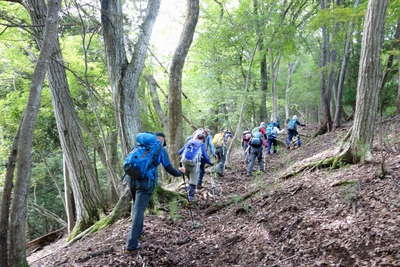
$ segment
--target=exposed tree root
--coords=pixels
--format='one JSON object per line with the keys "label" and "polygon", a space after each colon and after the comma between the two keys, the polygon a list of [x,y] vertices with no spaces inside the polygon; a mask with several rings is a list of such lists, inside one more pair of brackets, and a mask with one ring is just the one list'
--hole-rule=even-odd
{"label": "exposed tree root", "polygon": [[244,201],[261,191],[261,188],[257,188],[259,189],[254,190],[240,196],[238,197],[240,198],[231,198],[231,199],[227,201],[222,203],[218,203],[215,205],[209,208],[205,213],[205,215],[211,215],[233,204],[236,204]]}

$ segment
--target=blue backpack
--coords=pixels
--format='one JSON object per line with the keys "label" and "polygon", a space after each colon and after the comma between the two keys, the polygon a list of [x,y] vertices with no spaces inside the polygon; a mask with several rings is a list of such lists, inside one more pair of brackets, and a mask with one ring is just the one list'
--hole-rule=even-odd
{"label": "blue backpack", "polygon": [[288,122],[287,129],[290,130],[296,130],[297,126],[297,120],[292,119]]}
{"label": "blue backpack", "polygon": [[262,143],[262,134],[259,132],[255,133],[254,133],[252,138],[251,138],[249,143],[251,147],[257,148],[261,147]]}
{"label": "blue backpack", "polygon": [[148,133],[139,133],[136,137],[136,145],[126,158],[124,162],[123,168],[126,174],[130,176],[131,178],[141,180],[150,178],[152,174],[151,173],[152,170],[157,167],[157,160],[160,154],[161,149],[161,145],[157,138],[154,134]]}
{"label": "blue backpack", "polygon": [[200,141],[190,140],[185,146],[185,148],[182,154],[182,158],[181,161],[184,162],[189,162],[195,164],[199,162],[200,162],[201,154],[201,147],[202,143]]}
{"label": "blue backpack", "polygon": [[266,131],[268,137],[276,137],[276,134],[274,134],[273,130],[275,126],[273,123],[269,123],[267,126]]}

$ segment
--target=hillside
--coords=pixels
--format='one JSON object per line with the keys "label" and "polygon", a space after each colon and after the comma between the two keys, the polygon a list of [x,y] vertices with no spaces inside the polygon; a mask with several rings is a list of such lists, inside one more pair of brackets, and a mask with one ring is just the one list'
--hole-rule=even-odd
{"label": "hillside", "polygon": [[[278,179],[280,174],[293,164],[317,154],[327,149],[334,149],[347,129],[323,135],[305,143],[303,147],[288,152],[283,150],[277,155],[266,157],[267,174],[259,174],[252,178],[245,176],[244,165],[240,158],[240,153],[235,153],[232,168],[227,170],[225,177],[216,179],[212,184],[209,174],[206,178],[208,182],[200,192],[199,204],[193,209],[196,228],[192,227],[189,210],[187,206],[176,213],[170,210],[157,215],[148,215],[145,219],[144,235],[142,240],[144,248],[132,256],[123,254],[125,238],[130,226],[129,218],[122,220],[102,231],[77,242],[66,248],[62,248],[63,239],[28,257],[32,266],[310,266],[369,266],[378,265],[391,266],[400,265],[400,158],[399,117],[394,124],[384,124],[384,132],[390,134],[383,138],[386,145],[384,150],[377,144],[374,149],[375,163],[343,166],[339,169],[317,169],[305,171],[287,180]],[[385,176],[380,172],[382,157],[385,157]],[[314,129],[310,127],[305,135],[310,135]],[[231,203],[221,208],[220,203]]]}

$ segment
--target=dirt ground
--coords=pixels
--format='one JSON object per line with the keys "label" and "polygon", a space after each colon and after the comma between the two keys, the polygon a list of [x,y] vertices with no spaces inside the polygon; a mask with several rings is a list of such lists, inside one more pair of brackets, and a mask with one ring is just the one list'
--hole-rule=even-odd
{"label": "dirt ground", "polygon": [[[65,240],[60,240],[31,255],[29,259],[31,266],[400,266],[400,125],[398,117],[394,123],[384,123],[385,138],[381,138],[384,145],[377,143],[374,148],[375,163],[348,165],[338,169],[319,169],[305,172],[286,180],[279,179],[279,174],[292,164],[328,149],[334,149],[348,129],[346,128],[309,140],[314,128],[300,129],[304,145],[300,148],[288,151],[281,149],[276,155],[266,156],[266,173],[258,173],[253,177],[247,177],[240,151],[233,155],[233,162],[223,178],[212,177],[208,172],[204,189],[200,190],[197,205],[191,208],[194,219],[194,228],[192,223],[189,208],[170,205],[163,212],[146,216],[142,241],[143,248],[133,255],[124,254],[125,239],[130,226],[130,218],[124,219],[101,231],[64,248]],[[217,211],[213,209],[220,204],[230,202],[227,206]],[[384,169],[386,174],[381,174],[382,158],[385,158]]]}

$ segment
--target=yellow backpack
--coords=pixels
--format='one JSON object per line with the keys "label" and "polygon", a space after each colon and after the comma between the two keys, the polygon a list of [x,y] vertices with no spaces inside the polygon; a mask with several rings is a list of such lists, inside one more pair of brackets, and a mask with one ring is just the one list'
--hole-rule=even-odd
{"label": "yellow backpack", "polygon": [[220,147],[224,145],[224,133],[219,133],[215,135],[214,136],[212,142],[215,147]]}

